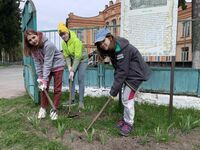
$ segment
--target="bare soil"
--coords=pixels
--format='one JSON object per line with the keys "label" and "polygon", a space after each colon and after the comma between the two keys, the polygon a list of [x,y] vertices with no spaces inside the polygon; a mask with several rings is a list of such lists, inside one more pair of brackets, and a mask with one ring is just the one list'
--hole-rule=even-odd
{"label": "bare soil", "polygon": [[86,150],[131,150],[135,149],[146,150],[159,150],[164,149],[177,150],[183,150],[200,149],[200,129],[197,129],[186,135],[179,135],[176,139],[176,141],[171,142],[167,143],[163,143],[159,144],[152,138],[150,138],[148,143],[144,145],[141,144],[141,139],[138,137],[124,137],[112,138],[114,137],[109,138],[109,139],[105,145],[102,145],[100,141],[97,141],[97,139],[91,143],[88,143],[84,138],[82,139],[78,138],[78,139],[71,143],[69,143],[70,147],[71,147],[76,150],[81,150],[79,149]]}
{"label": "bare soil", "polygon": [[135,149],[144,150],[200,150],[200,128],[193,129],[190,133],[186,134],[182,134],[182,133],[176,136],[175,140],[171,141],[167,143],[157,143],[153,137],[149,137],[147,138],[147,142],[143,143],[142,142],[143,139],[140,137],[130,136],[132,137],[114,137],[108,136],[108,139],[107,139],[105,144],[102,144],[100,139],[96,134],[94,137],[92,141],[93,142],[88,142],[86,135],[83,131],[82,133],[72,130],[67,130],[62,138],[58,136],[56,129],[51,127],[52,126],[48,126],[47,129],[47,133],[43,135],[52,140],[54,140],[58,141],[62,143],[67,147],[72,149],[75,150],[131,150]]}

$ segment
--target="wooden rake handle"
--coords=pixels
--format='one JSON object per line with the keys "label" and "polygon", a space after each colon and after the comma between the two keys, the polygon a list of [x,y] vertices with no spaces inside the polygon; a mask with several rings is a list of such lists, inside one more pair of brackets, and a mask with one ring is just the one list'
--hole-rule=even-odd
{"label": "wooden rake handle", "polygon": [[109,103],[112,99],[112,97],[109,97],[109,98],[99,112],[94,118],[88,127],[87,130],[88,131],[94,123],[99,117]]}
{"label": "wooden rake handle", "polygon": [[44,92],[50,104],[54,111],[55,109],[56,111],[56,109],[51,99],[46,90],[45,88],[44,91]]}

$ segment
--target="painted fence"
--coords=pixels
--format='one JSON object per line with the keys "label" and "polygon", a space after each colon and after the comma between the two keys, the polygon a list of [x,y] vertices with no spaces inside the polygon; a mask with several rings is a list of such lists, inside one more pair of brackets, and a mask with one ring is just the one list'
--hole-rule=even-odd
{"label": "painted fence", "polygon": [[[186,95],[200,96],[200,83],[199,79],[200,75],[200,70],[189,68],[175,68],[174,91],[175,94]],[[170,74],[171,68],[163,68],[159,67],[153,68],[155,67],[151,68],[152,72],[150,79],[142,84],[140,88],[142,91],[147,92],[164,93],[169,94],[170,88]],[[114,71],[112,67],[107,65],[103,65],[99,64],[97,68],[92,67],[88,67],[86,73],[86,86],[89,87],[94,87],[101,88],[99,87],[107,88],[111,87],[113,82],[113,73]],[[68,75],[68,71],[66,69],[63,78],[63,86],[68,86],[68,78],[67,80]],[[76,82],[77,84],[77,79]]]}

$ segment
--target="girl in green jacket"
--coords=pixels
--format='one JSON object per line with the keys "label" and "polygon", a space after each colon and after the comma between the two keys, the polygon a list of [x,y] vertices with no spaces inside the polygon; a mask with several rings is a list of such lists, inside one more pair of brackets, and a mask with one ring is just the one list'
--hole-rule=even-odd
{"label": "girl in green jacket", "polygon": [[69,72],[69,79],[72,81],[71,94],[72,103],[75,103],[75,85],[74,78],[77,72],[78,72],[78,76],[79,92],[79,108],[84,108],[84,99],[83,101],[85,85],[84,82],[85,70],[86,72],[88,58],[87,51],[88,50],[84,49],[83,44],[77,37],[75,33],[67,28],[64,23],[59,23],[58,28],[58,32],[63,41],[61,42],[63,52],[66,62]]}

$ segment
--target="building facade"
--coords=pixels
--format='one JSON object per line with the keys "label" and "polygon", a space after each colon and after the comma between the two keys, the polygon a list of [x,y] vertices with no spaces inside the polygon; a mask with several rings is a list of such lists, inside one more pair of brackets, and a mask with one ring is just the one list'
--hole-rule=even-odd
{"label": "building facade", "polygon": [[[121,4],[120,0],[116,0],[116,2],[111,1],[110,0],[108,5],[105,5],[105,9],[102,11],[100,11],[98,16],[90,17],[85,17],[77,16],[72,13],[69,14],[67,20],[66,18],[66,23],[69,28],[72,29],[78,29],[82,28],[85,30],[77,30],[77,34],[78,36],[83,42],[88,50],[88,54],[95,50],[94,42],[94,38],[96,31],[98,27],[109,26],[113,35],[119,36],[120,34],[121,8]],[[177,38],[176,59],[176,63],[180,66],[190,66],[192,63],[192,26],[191,22],[192,14],[192,5],[191,3],[187,3],[187,9],[183,11],[180,7],[178,10],[178,19]],[[151,56],[147,57],[144,57],[145,61],[152,63],[150,64],[155,64],[157,63],[166,65],[167,63],[170,64],[172,59],[170,56]]]}
{"label": "building facade", "polygon": [[179,62],[191,62],[192,64],[192,20],[192,5],[191,3],[187,3],[187,9],[185,10],[181,10],[183,9],[179,8],[178,13],[178,24],[177,41],[176,57],[176,61]]}

